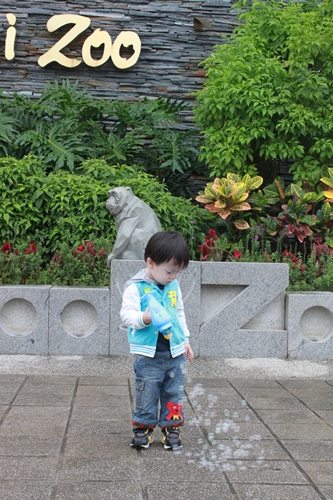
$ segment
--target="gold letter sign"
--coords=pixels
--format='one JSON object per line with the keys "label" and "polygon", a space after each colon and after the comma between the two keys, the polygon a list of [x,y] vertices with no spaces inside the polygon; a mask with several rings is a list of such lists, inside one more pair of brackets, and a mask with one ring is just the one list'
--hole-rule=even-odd
{"label": "gold letter sign", "polygon": [[[42,67],[54,62],[69,68],[73,68],[79,65],[83,61],[89,66],[93,67],[102,66],[110,57],[115,66],[120,69],[125,69],[135,65],[141,53],[141,41],[139,37],[135,32],[129,31],[123,31],[118,35],[113,45],[110,35],[106,31],[98,29],[93,32],[85,41],[82,48],[82,58],[71,58],[64,55],[61,51],[66,47],[89,27],[91,23],[90,18],[80,15],[74,15],[67,14],[63,15],[55,15],[50,18],[47,23],[47,28],[49,32],[53,32],[68,24],[73,25],[62,38],[38,59],[38,64]],[[8,61],[14,59],[15,55],[14,49],[16,33],[15,25],[16,21],[16,17],[12,14],[7,14],[7,19],[10,26],[7,30],[5,45],[5,57]],[[132,46],[133,50],[133,54],[127,59],[120,55],[121,46],[128,47]],[[91,48],[98,48],[103,46],[103,53],[100,59],[94,59],[91,54]]]}

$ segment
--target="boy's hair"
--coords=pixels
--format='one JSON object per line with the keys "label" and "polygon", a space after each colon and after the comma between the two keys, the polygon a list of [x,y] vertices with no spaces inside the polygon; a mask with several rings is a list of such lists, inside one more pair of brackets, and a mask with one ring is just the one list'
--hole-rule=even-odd
{"label": "boy's hair", "polygon": [[190,258],[189,250],[187,244],[183,237],[176,231],[162,231],[154,234],[149,240],[145,249],[144,258],[146,262],[149,257],[157,265],[171,261],[176,265],[183,269],[187,268]]}

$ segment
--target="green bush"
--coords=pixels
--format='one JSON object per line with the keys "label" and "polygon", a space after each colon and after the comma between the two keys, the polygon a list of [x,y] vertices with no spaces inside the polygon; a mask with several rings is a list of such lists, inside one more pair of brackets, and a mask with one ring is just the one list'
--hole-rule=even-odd
{"label": "green bush", "polygon": [[198,94],[195,121],[205,137],[200,157],[206,161],[212,175],[224,176],[229,172],[253,175],[259,173],[268,184],[279,172],[280,165],[291,163],[290,171],[294,174],[294,180],[322,175],[323,166],[332,166],[333,148],[333,118],[332,93],[333,53],[330,46],[333,34],[332,0],[304,2],[282,2],[274,0],[239,0],[236,6],[239,10],[239,24],[228,43],[217,45],[210,57],[204,61],[207,77],[205,86]]}
{"label": "green bush", "polygon": [[142,171],[140,167],[123,165],[119,166],[108,166],[104,160],[88,160],[79,167],[76,173],[59,171],[46,174],[37,158],[29,156],[19,160],[8,158],[0,158],[0,181],[2,202],[1,207],[0,232],[3,242],[18,243],[29,240],[42,245],[46,254],[51,255],[58,250],[62,241],[73,247],[81,244],[85,241],[106,238],[113,244],[116,234],[114,217],[107,212],[105,205],[109,189],[120,186],[130,186],[133,192],[154,210],[164,230],[178,230],[188,242],[194,258],[198,242],[198,237],[210,216],[205,210],[194,207],[190,201],[172,196],[154,177]]}

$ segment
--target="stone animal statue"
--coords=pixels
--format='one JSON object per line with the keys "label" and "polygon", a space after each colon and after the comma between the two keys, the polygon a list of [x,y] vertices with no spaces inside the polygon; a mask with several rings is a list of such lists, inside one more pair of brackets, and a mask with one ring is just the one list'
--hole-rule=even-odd
{"label": "stone animal statue", "polygon": [[108,192],[108,199],[106,203],[106,208],[111,214],[115,216],[115,221],[117,236],[111,254],[108,256],[107,263],[110,268],[112,259],[144,260],[144,250],[151,236],[162,229],[159,221],[153,210],[145,203],[133,194],[131,188],[127,187],[119,187],[113,189]]}

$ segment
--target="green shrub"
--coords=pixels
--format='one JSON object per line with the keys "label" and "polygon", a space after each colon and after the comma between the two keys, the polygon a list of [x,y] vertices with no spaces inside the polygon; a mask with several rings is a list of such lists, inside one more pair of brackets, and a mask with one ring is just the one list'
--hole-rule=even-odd
{"label": "green shrub", "polygon": [[58,250],[61,243],[65,242],[72,247],[77,246],[88,240],[94,240],[106,237],[112,246],[116,236],[115,219],[106,209],[105,205],[109,189],[120,186],[130,186],[133,192],[154,210],[164,230],[178,230],[188,242],[193,258],[199,242],[198,235],[204,230],[206,221],[210,215],[205,210],[194,207],[190,201],[172,196],[164,185],[160,184],[154,177],[142,171],[140,167],[132,166],[108,166],[104,160],[86,160],[74,174],[60,170],[47,175],[42,169],[40,161],[36,157],[29,156],[19,160],[8,158],[0,158],[0,181],[2,202],[1,206],[0,233],[2,240],[13,243],[32,240],[41,245],[49,256]]}
{"label": "green shrub", "polygon": [[207,77],[205,86],[198,94],[198,104],[195,114],[197,125],[205,136],[201,157],[206,161],[211,173],[219,177],[231,171],[240,175],[259,173],[267,182],[271,182],[277,174],[281,164],[291,163],[290,169],[296,180],[315,174],[320,175],[324,166],[332,166],[333,148],[333,120],[332,93],[333,53],[331,49],[333,26],[331,0],[303,2],[260,1],[239,0],[236,5],[240,11],[239,24],[228,43],[217,44],[209,58],[204,61]]}

